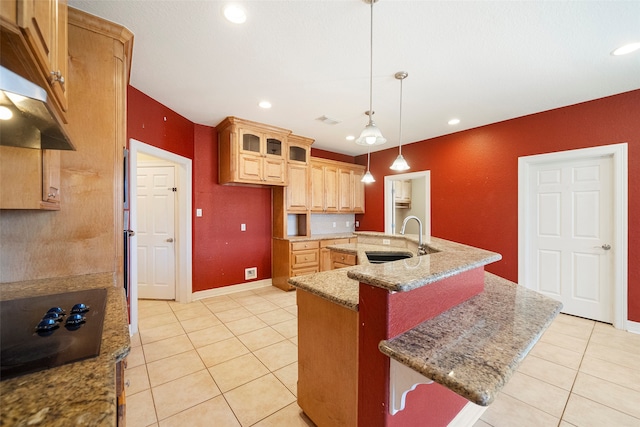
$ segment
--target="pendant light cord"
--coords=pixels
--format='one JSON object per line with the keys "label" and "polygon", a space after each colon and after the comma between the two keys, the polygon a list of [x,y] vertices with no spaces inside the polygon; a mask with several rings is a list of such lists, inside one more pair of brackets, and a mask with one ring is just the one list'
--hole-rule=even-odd
{"label": "pendant light cord", "polygon": [[369,0],[371,5],[370,22],[370,99],[369,120],[369,124],[373,123],[372,122],[373,111],[372,110],[372,82],[373,76],[372,78],[373,60],[373,7],[375,0]]}
{"label": "pendant light cord", "polygon": [[400,93],[400,97],[399,118],[399,155],[403,154],[402,153],[402,109],[403,89],[403,82],[404,78],[400,80],[401,88]]}

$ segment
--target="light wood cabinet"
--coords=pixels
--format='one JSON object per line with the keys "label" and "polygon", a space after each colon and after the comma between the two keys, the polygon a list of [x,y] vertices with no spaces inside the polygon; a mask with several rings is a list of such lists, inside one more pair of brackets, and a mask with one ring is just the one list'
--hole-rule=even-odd
{"label": "light wood cabinet", "polygon": [[319,241],[293,241],[285,239],[273,239],[272,244],[272,284],[277,287],[284,290],[292,290],[295,288],[290,285],[287,282],[290,277],[316,273],[319,271]]}
{"label": "light wood cabinet", "polygon": [[351,254],[339,251],[333,251],[332,249],[330,257],[331,256],[332,269],[335,269],[352,266],[356,265],[357,261],[357,257],[355,254]]}
{"label": "light wood cabinet", "polygon": [[219,184],[233,183],[284,186],[288,185],[287,174],[287,159],[288,149],[287,138],[291,131],[233,117],[228,117],[217,126],[219,138]]}
{"label": "light wood cabinet", "polygon": [[400,180],[398,181],[393,181],[394,196],[394,200],[396,207],[405,207],[410,208],[411,204],[412,192],[412,180]]}
{"label": "light wood cabinet", "polygon": [[0,194],[0,209],[58,210],[60,209],[60,151],[54,150],[39,150],[4,146],[0,146],[0,162],[3,166],[0,170],[0,182],[2,182],[2,190]]}
{"label": "light wood cabinet", "polygon": [[364,213],[364,185],[359,179],[364,173],[364,167],[359,165],[323,159],[312,158],[310,170],[311,176],[311,211],[325,213]]}
{"label": "light wood cabinet", "polygon": [[295,135],[290,135],[288,139],[288,149],[289,153],[287,161],[288,167],[288,185],[286,188],[286,210],[290,213],[306,213],[309,208],[309,202],[310,196],[308,191],[309,187],[309,169],[310,147],[315,140]]}
{"label": "light wood cabinet", "polygon": [[68,79],[68,13],[67,0],[3,0],[0,12],[3,19],[3,36],[13,41],[7,60],[3,60],[3,65],[13,68],[15,57],[26,70],[15,70],[46,89],[59,116],[66,124],[67,120],[66,113],[68,109],[67,93]]}
{"label": "light wood cabinet", "polygon": [[324,239],[320,240],[320,271],[327,271],[332,269],[331,250],[327,247],[340,244],[357,243],[357,238],[339,238],[337,239]]}
{"label": "light wood cabinet", "polygon": [[303,290],[297,290],[298,314],[298,367],[297,398],[298,404],[314,423],[319,426],[357,426],[358,388],[358,371],[359,313]]}

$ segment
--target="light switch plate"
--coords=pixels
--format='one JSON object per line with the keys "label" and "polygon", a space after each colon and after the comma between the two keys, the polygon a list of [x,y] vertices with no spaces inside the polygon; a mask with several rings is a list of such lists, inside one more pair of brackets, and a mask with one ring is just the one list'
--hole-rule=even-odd
{"label": "light switch plate", "polygon": [[198,208],[197,210],[196,208],[196,217],[202,217],[202,209]]}
{"label": "light switch plate", "polygon": [[241,231],[246,231],[246,224],[241,224]]}

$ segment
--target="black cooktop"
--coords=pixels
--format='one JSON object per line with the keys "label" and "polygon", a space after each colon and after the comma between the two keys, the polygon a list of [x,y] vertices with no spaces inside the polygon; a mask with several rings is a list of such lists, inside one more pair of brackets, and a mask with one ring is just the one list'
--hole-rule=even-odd
{"label": "black cooktop", "polygon": [[106,303],[107,289],[92,289],[88,290],[10,300],[0,301],[0,381],[9,378],[97,356],[99,355]]}

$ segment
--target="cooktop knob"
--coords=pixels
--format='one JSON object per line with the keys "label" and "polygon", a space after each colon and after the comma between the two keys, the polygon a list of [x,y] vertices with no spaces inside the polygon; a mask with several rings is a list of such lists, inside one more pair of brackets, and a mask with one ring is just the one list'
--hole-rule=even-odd
{"label": "cooktop knob", "polygon": [[55,319],[49,318],[43,318],[38,324],[36,327],[37,332],[38,331],[50,331],[55,328],[58,327],[57,321]]}
{"label": "cooktop knob", "polygon": [[73,326],[78,325],[82,323],[86,320],[80,313],[73,313],[68,316],[66,320],[66,324],[69,325]]}
{"label": "cooktop knob", "polygon": [[52,319],[56,321],[60,322],[63,320],[63,316],[60,314],[56,312],[47,312],[43,317],[43,319]]}
{"label": "cooktop knob", "polygon": [[62,308],[58,307],[52,307],[46,312],[49,313],[55,313],[59,315],[64,315],[65,313],[65,312]]}
{"label": "cooktop knob", "polygon": [[88,306],[83,303],[78,303],[73,306],[71,310],[71,313],[84,313],[88,311],[89,311],[89,306]]}

